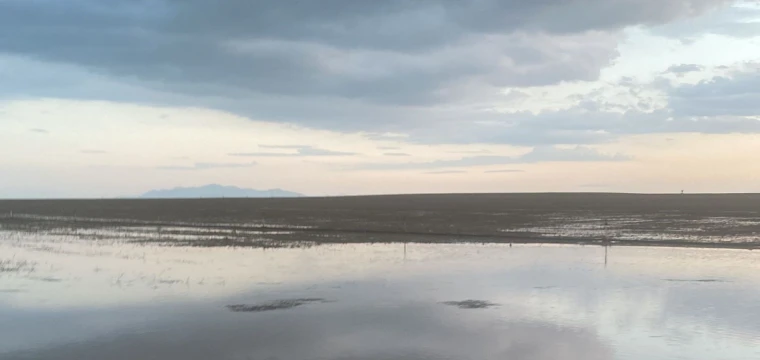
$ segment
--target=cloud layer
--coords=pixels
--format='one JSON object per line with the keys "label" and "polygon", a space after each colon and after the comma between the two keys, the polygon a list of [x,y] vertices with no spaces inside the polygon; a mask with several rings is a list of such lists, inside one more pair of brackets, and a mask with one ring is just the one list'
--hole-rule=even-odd
{"label": "cloud layer", "polygon": [[261,152],[239,153],[230,153],[229,156],[244,157],[297,157],[320,156],[348,156],[355,155],[357,153],[328,150],[306,145],[286,145],[282,146],[258,146],[265,149],[290,150],[287,152]]}
{"label": "cloud layer", "polygon": [[218,169],[241,168],[248,168],[252,167],[257,164],[253,162],[248,163],[195,163],[191,165],[185,166],[162,166],[157,169],[164,170],[176,170],[185,171],[208,170]]}
{"label": "cloud layer", "polygon": [[[120,100],[213,107],[253,117],[343,131],[396,132],[410,135],[412,142],[468,142],[528,144],[578,144],[604,141],[619,134],[665,131],[707,131],[716,127],[742,131],[754,128],[754,123],[745,123],[743,119],[722,119],[716,124],[669,122],[669,109],[657,112],[640,100],[646,110],[607,111],[603,100],[593,100],[562,111],[531,113],[490,111],[495,107],[509,108],[514,97],[503,94],[503,89],[549,86],[570,82],[599,80],[601,70],[615,63],[625,28],[633,26],[661,26],[692,19],[735,3],[731,0],[543,0],[401,1],[339,0],[294,2],[231,0],[215,3],[197,0],[113,1],[107,6],[93,0],[71,2],[7,0],[0,3],[0,32],[14,35],[0,38],[0,49],[10,67],[8,88],[34,95]],[[22,69],[27,73],[41,73],[54,67],[61,69],[50,73],[60,78],[76,73],[78,77],[56,80],[61,88],[51,88],[48,76],[32,82],[27,77],[15,78],[13,69]],[[678,99],[701,89],[674,87],[674,111],[692,115]],[[728,115],[745,115],[756,110],[743,99],[733,98],[737,104],[714,104],[739,109]],[[681,74],[702,70],[701,64],[672,65],[670,72]],[[708,100],[701,113],[716,112]],[[454,137],[445,136],[453,128],[464,129]],[[622,91],[641,91],[633,85]]]}
{"label": "cloud layer", "polygon": [[[581,146],[577,146],[573,148],[541,147],[536,147],[532,150],[522,155],[518,156],[485,155],[464,157],[459,159],[449,160],[440,160],[428,162],[382,163],[366,164],[357,166],[353,169],[380,170],[423,170],[447,168],[458,168],[477,167],[510,164],[526,164],[544,162],[580,162],[603,161],[622,161],[631,160],[628,156],[621,154],[606,155],[593,149]],[[438,174],[445,173],[452,173],[452,171],[436,171],[428,173]]]}
{"label": "cloud layer", "polygon": [[315,2],[293,2],[230,0],[214,4],[199,0],[113,1],[107,7],[94,0],[68,2],[11,0],[0,3],[0,31],[16,35],[0,39],[0,47],[6,52],[52,62],[74,64],[112,75],[139,79],[151,87],[191,94],[245,95],[249,92],[289,96],[328,96],[396,104],[424,104],[456,99],[465,91],[482,91],[495,86],[547,85],[564,81],[597,79],[600,70],[616,57],[617,31],[627,26],[663,24],[678,19],[695,16],[732,2],[727,0],[580,0],[506,1],[488,0],[466,1],[405,1],[335,0]]}
{"label": "cloud layer", "polygon": [[691,85],[686,85],[673,89],[671,103],[675,114],[684,116],[699,117],[720,117],[724,119],[727,128],[731,128],[742,122],[743,130],[749,130],[755,132],[760,131],[760,122],[756,119],[742,121],[742,117],[760,117],[760,63],[755,63],[733,71],[726,76],[719,76]]}
{"label": "cloud layer", "polygon": [[[0,159],[0,194],[52,193],[103,196],[113,193],[138,193],[150,188],[199,185],[212,182],[251,187],[285,187],[310,194],[478,191],[578,190],[584,184],[606,184],[604,190],[661,191],[684,188],[720,191],[755,189],[747,176],[759,145],[752,134],[760,133],[760,7],[755,0],[417,0],[333,0],[311,1],[227,0],[214,3],[200,0],[78,0],[0,0],[0,142],[12,151]],[[442,176],[434,181],[421,174],[463,174],[467,176]]]}

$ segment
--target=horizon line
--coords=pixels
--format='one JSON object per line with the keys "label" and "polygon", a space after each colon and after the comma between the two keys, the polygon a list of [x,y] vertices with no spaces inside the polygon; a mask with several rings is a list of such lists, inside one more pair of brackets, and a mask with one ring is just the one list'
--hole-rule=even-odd
{"label": "horizon line", "polygon": [[102,197],[0,197],[0,201],[39,201],[70,200],[181,200],[224,199],[301,199],[340,198],[363,197],[387,197],[410,196],[450,196],[465,195],[476,196],[499,195],[613,195],[667,196],[693,196],[697,195],[701,196],[710,195],[714,196],[727,195],[760,195],[760,192],[680,192],[621,192],[601,191],[597,192],[589,191],[530,191],[526,192],[461,192],[439,193],[411,193],[361,194],[321,195],[307,195],[284,197],[253,196],[251,197],[229,196],[166,197],[124,196]]}

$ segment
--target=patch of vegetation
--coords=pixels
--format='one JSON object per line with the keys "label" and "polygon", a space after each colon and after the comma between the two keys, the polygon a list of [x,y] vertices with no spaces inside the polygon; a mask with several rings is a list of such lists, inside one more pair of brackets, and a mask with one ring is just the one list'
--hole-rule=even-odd
{"label": "patch of vegetation", "polygon": [[0,262],[0,273],[9,273],[32,272],[35,270],[35,264],[32,262],[20,260],[10,259],[2,259]]}

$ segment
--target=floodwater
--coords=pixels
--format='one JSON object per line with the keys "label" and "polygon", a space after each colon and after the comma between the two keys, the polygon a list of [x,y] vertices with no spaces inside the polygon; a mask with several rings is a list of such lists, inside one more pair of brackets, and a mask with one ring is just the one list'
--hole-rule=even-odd
{"label": "floodwater", "polygon": [[172,246],[79,236],[0,231],[0,359],[241,359],[323,359],[492,359],[547,360],[665,359],[760,359],[760,252],[747,250],[539,245],[438,244],[383,244],[319,245],[301,248],[253,248]]}

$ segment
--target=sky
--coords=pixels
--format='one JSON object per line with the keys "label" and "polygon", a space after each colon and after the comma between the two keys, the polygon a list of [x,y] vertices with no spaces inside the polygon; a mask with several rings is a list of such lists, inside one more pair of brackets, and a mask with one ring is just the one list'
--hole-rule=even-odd
{"label": "sky", "polygon": [[137,196],[149,190],[216,183],[256,189],[280,188],[314,196],[404,193],[495,192],[760,192],[760,1],[709,0],[417,0],[331,0],[309,1],[247,0],[0,0],[0,198]]}

